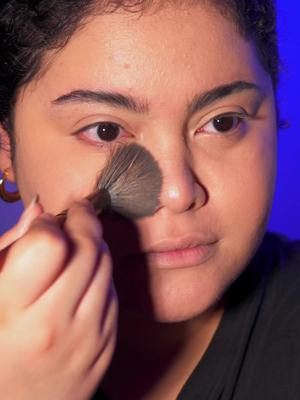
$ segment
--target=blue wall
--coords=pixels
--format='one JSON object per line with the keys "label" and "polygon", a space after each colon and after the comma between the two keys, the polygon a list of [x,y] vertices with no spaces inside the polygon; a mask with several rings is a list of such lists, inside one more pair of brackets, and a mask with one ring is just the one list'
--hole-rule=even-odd
{"label": "blue wall", "polygon": [[[279,163],[277,187],[274,203],[269,225],[269,228],[274,231],[282,232],[292,238],[300,238],[300,124],[300,104],[298,96],[300,93],[300,78],[298,74],[300,73],[300,26],[299,22],[300,4],[293,0],[278,0],[279,26],[281,56],[283,61],[281,83],[279,93],[279,101],[282,117],[290,122],[290,128],[279,133]],[[15,222],[22,209],[21,204],[11,205],[5,205],[0,202],[0,234]]]}
{"label": "blue wall", "polygon": [[270,229],[282,232],[291,237],[296,238],[300,238],[300,103],[299,99],[300,89],[300,79],[299,75],[300,71],[300,26],[299,21],[300,3],[292,0],[278,0],[279,31],[281,56],[283,65],[282,66],[281,82],[279,93],[279,102],[282,118],[288,121],[290,125],[289,129],[279,132],[279,159],[277,188],[271,217],[269,225]]}

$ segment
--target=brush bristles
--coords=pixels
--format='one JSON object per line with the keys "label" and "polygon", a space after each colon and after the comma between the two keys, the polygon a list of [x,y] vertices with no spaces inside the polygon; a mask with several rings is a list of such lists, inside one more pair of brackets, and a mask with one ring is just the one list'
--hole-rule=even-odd
{"label": "brush bristles", "polygon": [[96,209],[110,209],[126,217],[133,219],[152,215],[155,211],[159,204],[159,199],[162,183],[162,176],[158,164],[147,150],[136,144],[131,144],[119,147],[113,154],[107,165],[103,170],[99,178],[98,189],[96,193],[90,197]]}

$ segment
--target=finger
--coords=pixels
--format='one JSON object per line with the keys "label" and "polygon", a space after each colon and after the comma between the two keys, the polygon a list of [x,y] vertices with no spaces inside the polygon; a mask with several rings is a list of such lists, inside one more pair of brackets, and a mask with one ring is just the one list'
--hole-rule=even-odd
{"label": "finger", "polygon": [[110,334],[106,339],[105,347],[98,352],[94,358],[87,372],[87,381],[91,387],[95,387],[96,384],[102,380],[109,367],[113,357],[114,352],[116,345],[116,340],[117,336],[116,334],[116,330],[112,330]]}
{"label": "finger", "polygon": [[55,218],[47,214],[41,214],[31,225],[27,233],[12,245],[9,249],[1,275],[0,284],[0,293],[1,299],[8,299],[11,307],[22,309],[27,307],[39,298],[55,281],[62,271],[69,253],[67,240],[64,234],[57,224]]}
{"label": "finger", "polygon": [[111,363],[114,352],[116,345],[116,329],[110,333],[110,335],[106,338],[104,347],[97,351],[91,358],[87,368],[83,371],[83,385],[81,386],[83,390],[86,388],[86,392],[84,393],[82,398],[93,398],[107,371]]}
{"label": "finger", "polygon": [[[117,327],[118,305],[116,296],[109,296],[109,300],[106,309],[106,316],[103,325],[100,330],[100,325],[99,320],[102,320],[101,316],[95,315],[92,321],[90,318],[89,324],[81,323],[82,321],[78,320],[72,321],[73,337],[76,337],[77,347],[77,353],[73,361],[75,365],[82,365],[86,368],[90,369],[100,356],[105,352],[109,342],[117,336]],[[82,338],[86,338],[87,340],[82,341]]]}
{"label": "finger", "polygon": [[41,300],[44,307],[54,307],[55,311],[59,306],[60,315],[72,317],[77,306],[92,280],[101,255],[101,251],[102,231],[100,222],[96,216],[90,204],[86,200],[75,204],[69,211],[64,224],[64,229],[71,243],[71,257],[67,266],[59,278],[43,296]]}
{"label": "finger", "polygon": [[35,196],[27,208],[23,212],[20,218],[16,224],[8,231],[0,237],[0,251],[10,245],[17,240],[27,232],[31,224],[43,211],[42,206],[38,202],[38,196]]}
{"label": "finger", "polygon": [[78,323],[84,326],[92,326],[94,320],[99,321],[98,326],[100,330],[106,317],[107,310],[113,299],[117,302],[117,297],[112,280],[112,263],[110,253],[107,245],[103,242],[101,259],[97,267],[96,272],[92,281],[77,307],[75,317]]}

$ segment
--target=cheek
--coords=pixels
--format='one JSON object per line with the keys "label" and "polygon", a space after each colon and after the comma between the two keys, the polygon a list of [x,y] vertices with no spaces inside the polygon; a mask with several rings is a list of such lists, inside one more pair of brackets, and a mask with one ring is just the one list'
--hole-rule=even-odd
{"label": "cheek", "polygon": [[218,194],[219,203],[222,203],[219,210],[222,210],[227,231],[245,243],[253,238],[262,234],[265,228],[272,202],[276,177],[277,145],[276,131],[254,133],[252,137],[241,146],[240,149],[225,161],[223,167],[223,183]]}
{"label": "cheek", "polygon": [[17,176],[17,181],[21,195],[26,206],[34,195],[38,194],[41,203],[47,212],[57,213],[66,208],[68,208],[73,201],[83,198],[91,192],[95,186],[96,178],[98,172],[102,167],[103,161],[96,157],[90,157],[84,153],[86,147],[76,143],[72,138],[59,138],[53,134],[46,135],[42,140],[32,137],[31,141],[26,140],[26,133],[19,140],[16,154]]}

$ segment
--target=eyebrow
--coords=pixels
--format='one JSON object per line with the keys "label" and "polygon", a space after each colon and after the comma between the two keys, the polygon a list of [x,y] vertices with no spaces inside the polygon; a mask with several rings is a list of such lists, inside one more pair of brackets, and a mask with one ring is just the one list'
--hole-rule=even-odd
{"label": "eyebrow", "polygon": [[52,101],[52,104],[58,105],[70,103],[97,103],[104,104],[118,108],[123,108],[136,113],[147,113],[149,110],[149,105],[145,102],[141,100],[138,100],[129,95],[124,95],[120,93],[116,92],[97,91],[87,90],[75,90],[63,95]]}
{"label": "eyebrow", "polygon": [[231,83],[222,85],[203,93],[199,96],[195,96],[191,103],[188,105],[188,109],[191,114],[193,114],[214,103],[233,94],[249,90],[254,90],[259,92],[263,95],[263,90],[257,85],[253,83],[245,81],[236,81]]}
{"label": "eyebrow", "polygon": [[[138,113],[148,113],[150,108],[149,104],[145,100],[137,99],[129,95],[124,95],[118,92],[83,90],[85,89],[79,89],[60,96],[51,102],[53,105],[60,105],[72,103],[94,103],[105,104],[112,107],[121,108]],[[236,81],[231,83],[219,86],[194,97],[190,104],[188,104],[188,112],[191,114],[198,112],[202,109],[213,103],[229,96],[233,94],[247,90],[255,90],[261,92],[263,92],[261,88],[255,84],[245,81]]]}

